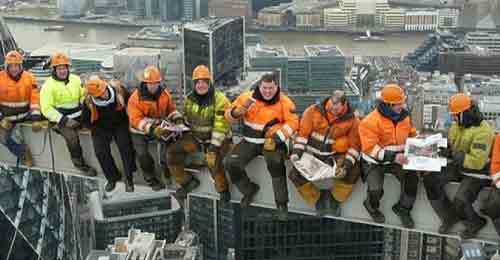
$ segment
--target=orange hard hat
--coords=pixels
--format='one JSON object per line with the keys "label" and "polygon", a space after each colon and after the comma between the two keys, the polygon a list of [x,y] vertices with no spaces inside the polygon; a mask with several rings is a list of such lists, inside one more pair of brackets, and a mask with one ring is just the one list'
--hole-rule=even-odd
{"label": "orange hard hat", "polygon": [[9,52],[5,55],[5,63],[6,65],[13,64],[22,64],[23,62],[23,56],[17,51],[14,50]]}
{"label": "orange hard hat", "polygon": [[341,137],[335,140],[335,152],[338,153],[345,153],[348,151],[349,147],[349,141],[347,137],[345,136],[343,137]]}
{"label": "orange hard hat", "polygon": [[211,77],[210,72],[207,66],[203,65],[198,65],[193,71],[192,79],[193,81],[195,80],[204,79],[211,80]]}
{"label": "orange hard hat", "polygon": [[102,96],[105,92],[107,87],[107,85],[105,81],[100,79],[97,77],[95,78],[93,78],[87,81],[85,85],[87,89],[89,95],[93,96],[94,97],[98,97]]}
{"label": "orange hard hat", "polygon": [[68,56],[63,53],[55,53],[51,58],[51,67],[55,67],[61,65],[70,65],[70,61]]}
{"label": "orange hard hat", "polygon": [[156,83],[161,81],[161,75],[160,70],[155,66],[151,65],[149,66],[148,66],[144,69],[143,74],[142,81],[148,83]]}
{"label": "orange hard hat", "polygon": [[406,100],[406,96],[402,88],[396,84],[386,84],[382,90],[381,94],[381,98],[384,103],[393,104],[391,105],[399,104],[403,104]]}
{"label": "orange hard hat", "polygon": [[465,111],[471,107],[472,103],[472,101],[470,97],[462,93],[459,93],[454,95],[449,98],[449,107],[450,113],[455,114],[461,113]]}

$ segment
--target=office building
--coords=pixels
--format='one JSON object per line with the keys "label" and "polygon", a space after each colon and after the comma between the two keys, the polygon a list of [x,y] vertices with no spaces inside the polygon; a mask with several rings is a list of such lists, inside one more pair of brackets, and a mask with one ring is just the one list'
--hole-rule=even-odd
{"label": "office building", "polygon": [[209,15],[218,17],[245,16],[251,16],[252,14],[251,0],[210,0],[209,3]]}
{"label": "office building", "polygon": [[191,23],[186,24],[183,28],[183,45],[184,59],[183,64],[184,82],[184,86],[187,92],[191,89],[192,81],[192,72],[197,65],[206,65],[210,70],[213,81],[216,85],[235,85],[244,71],[245,25],[243,17],[224,18],[214,18],[204,19]]}
{"label": "office building", "polygon": [[101,199],[98,194],[95,192],[91,194],[91,207],[93,211],[94,221],[94,228],[96,236],[95,249],[105,249],[108,244],[112,244],[116,237],[126,237],[130,227],[142,230],[150,233],[154,233],[156,238],[171,242],[175,240],[182,227],[183,215],[176,200],[171,197],[166,193],[141,193],[137,192],[132,194],[123,193],[110,200]]}
{"label": "office building", "polygon": [[480,32],[470,32],[465,35],[465,43],[468,45],[473,45],[481,47],[495,53],[500,53],[500,34],[496,33]]}
{"label": "office building", "polygon": [[438,28],[439,20],[439,12],[436,10],[429,10],[423,9],[421,10],[410,10],[406,11],[405,18],[405,31],[433,31]]}
{"label": "office building", "polygon": [[200,235],[200,242],[204,245],[203,250],[205,259],[225,259],[229,249],[234,248],[235,259],[258,260],[277,259],[331,259],[333,255],[337,259],[382,259],[384,248],[384,232],[383,228],[321,218],[290,213],[287,221],[277,221],[274,210],[252,207],[243,211],[238,204],[221,203],[217,200],[199,196],[189,195],[190,228]]}

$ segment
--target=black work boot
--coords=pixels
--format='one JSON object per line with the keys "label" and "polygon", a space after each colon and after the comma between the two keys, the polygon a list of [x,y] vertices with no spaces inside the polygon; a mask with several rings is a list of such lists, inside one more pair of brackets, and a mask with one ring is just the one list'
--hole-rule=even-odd
{"label": "black work boot", "polygon": [[132,179],[127,179],[129,178],[125,179],[125,191],[128,192],[134,192],[134,184]]}
{"label": "black work boot", "polygon": [[415,225],[413,220],[410,214],[410,210],[406,209],[402,207],[398,204],[395,204],[392,208],[393,212],[399,217],[404,227],[410,229],[414,228]]}
{"label": "black work boot", "polygon": [[164,189],[165,189],[165,185],[155,178],[156,179],[154,179],[150,182],[150,186],[153,191],[158,191]]}
{"label": "black work boot", "polygon": [[277,204],[277,214],[278,220],[282,221],[286,221],[288,218],[288,209],[287,204],[281,203],[279,204]]}
{"label": "black work boot", "polygon": [[176,197],[183,199],[187,198],[187,194],[191,192],[195,189],[200,185],[200,181],[196,178],[193,175],[189,181],[176,190]]}
{"label": "black work boot", "polygon": [[477,221],[473,222],[466,222],[465,227],[467,228],[461,232],[460,233],[460,237],[465,240],[465,239],[469,239],[474,238],[481,229],[487,224],[487,220],[485,218],[479,217],[479,219]]}
{"label": "black work boot", "polygon": [[325,191],[321,191],[320,194],[320,196],[315,205],[316,211],[317,216],[321,217],[327,214],[328,208],[327,198],[325,194]]}
{"label": "black work boot", "polygon": [[74,157],[76,158],[71,158],[73,163],[75,167],[83,173],[84,173],[84,175],[89,177],[93,177],[97,176],[97,171],[93,168],[86,164],[83,158],[81,157]]}
{"label": "black work boot", "polygon": [[441,220],[442,223],[438,230],[439,234],[448,234],[455,224],[459,222],[459,220],[452,204],[447,197],[443,196],[435,200],[429,200],[431,205]]}
{"label": "black work boot", "polygon": [[105,190],[106,192],[110,192],[114,190],[116,186],[116,182],[114,181],[107,181],[105,185]]}
{"label": "black work boot", "polygon": [[229,190],[224,190],[226,191],[223,191],[219,193],[220,199],[223,202],[230,202],[231,198],[231,194]]}
{"label": "black work boot", "polygon": [[381,211],[377,208],[373,208],[370,204],[369,200],[367,199],[364,200],[363,204],[365,208],[368,212],[374,221],[374,222],[379,223],[384,223],[385,221],[385,217]]}
{"label": "black work boot", "polygon": [[[254,197],[258,192],[260,188],[259,185],[255,184],[256,183],[249,182],[248,192],[244,193],[244,195],[240,202],[240,204],[242,208],[246,208],[250,205],[253,200]],[[242,193],[244,192],[242,189]]]}

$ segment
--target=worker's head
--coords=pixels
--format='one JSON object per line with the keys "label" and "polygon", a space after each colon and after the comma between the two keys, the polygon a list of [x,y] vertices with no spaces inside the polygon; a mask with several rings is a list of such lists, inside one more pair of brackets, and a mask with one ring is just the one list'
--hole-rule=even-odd
{"label": "worker's head", "polygon": [[67,79],[69,75],[69,71],[70,61],[68,56],[67,56],[63,53],[55,53],[51,58],[51,67],[52,67],[56,77],[59,79]]}
{"label": "worker's head", "polygon": [[380,97],[382,102],[388,104],[394,112],[399,114],[400,113],[406,108],[406,96],[403,89],[399,86],[396,84],[392,84],[392,83],[384,86],[381,93],[381,97]]}
{"label": "worker's head", "polygon": [[143,74],[142,80],[146,85],[147,88],[150,93],[155,93],[157,92],[160,85],[160,83],[162,79],[160,71],[156,66],[151,65],[149,66],[148,66],[144,69]]}
{"label": "worker's head", "polygon": [[331,106],[329,110],[331,113],[338,117],[343,115],[347,112],[348,108],[347,99],[346,101],[345,93],[342,91],[338,90],[334,92],[330,99],[331,105]]}
{"label": "worker's head", "polygon": [[278,92],[279,88],[276,78],[275,74],[271,74],[269,73],[264,75],[263,75],[260,81],[259,90],[261,95],[264,100],[269,101],[273,99]]}
{"label": "worker's head", "polygon": [[18,77],[23,70],[22,64],[23,62],[23,56],[18,52],[14,50],[9,52],[5,55],[5,61],[6,69],[10,76],[16,78]]}
{"label": "worker's head", "polygon": [[101,80],[97,75],[96,77],[95,75],[90,77],[88,81],[86,82],[85,86],[87,90],[88,94],[95,98],[97,98],[105,100],[109,99],[109,94],[107,90],[107,83],[103,80]]}
{"label": "worker's head", "polygon": [[211,79],[210,72],[207,66],[203,65],[198,65],[193,71],[192,79],[194,84],[194,88],[197,94],[200,95],[204,95],[208,93],[210,86],[210,81]]}
{"label": "worker's head", "polygon": [[482,115],[476,103],[468,96],[462,93],[458,93],[450,97],[449,102],[449,110],[452,116],[454,121],[456,121],[459,125],[467,127],[475,125],[479,125],[482,120]]}

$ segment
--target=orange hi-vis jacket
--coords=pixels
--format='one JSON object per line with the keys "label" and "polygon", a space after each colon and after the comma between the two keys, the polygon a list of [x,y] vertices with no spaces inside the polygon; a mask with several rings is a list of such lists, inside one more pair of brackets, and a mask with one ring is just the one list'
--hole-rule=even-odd
{"label": "orange hi-vis jacket", "polygon": [[382,162],[386,164],[391,162],[383,162],[385,151],[403,152],[407,138],[416,136],[416,129],[413,127],[409,116],[407,116],[398,122],[397,123],[393,123],[390,118],[386,117],[377,109],[375,109],[362,120],[359,127],[359,133],[361,140],[362,152],[362,156],[366,161],[377,164]]}
{"label": "orange hi-vis jacket", "polygon": [[[285,95],[281,93],[279,99],[275,104],[268,104],[260,100],[256,100],[242,117],[243,125],[243,136],[246,141],[257,144],[262,144],[265,142],[265,138],[270,138],[276,133],[283,142],[287,142],[298,128],[299,124],[299,119],[295,112],[295,105],[292,100]],[[235,122],[239,120],[239,118],[234,118],[231,113],[233,109],[244,104],[245,101],[253,95],[253,91],[242,93],[235,101],[234,101],[230,107],[226,109],[225,114],[226,118],[231,122]]]}
{"label": "orange hi-vis jacket", "polygon": [[496,134],[492,150],[491,162],[490,169],[490,173],[492,180],[493,184],[495,184],[497,188],[500,188],[500,134]]}
{"label": "orange hi-vis jacket", "polygon": [[324,100],[321,104],[314,104],[307,108],[303,114],[300,123],[300,128],[294,142],[293,148],[298,150],[307,151],[317,156],[327,156],[335,154],[346,154],[346,159],[348,159],[354,164],[359,160],[361,147],[361,143],[359,135],[358,128],[360,121],[354,114],[349,105],[346,104],[348,110],[341,117],[335,118],[333,114],[326,111],[330,110],[333,104],[330,98]]}
{"label": "orange hi-vis jacket", "polygon": [[145,135],[149,134],[151,127],[159,124],[164,119],[175,120],[183,117],[176,109],[176,105],[170,94],[166,89],[162,90],[157,98],[150,94],[147,89],[140,87],[134,91],[130,98],[129,97],[127,112],[128,112],[131,132]]}
{"label": "orange hi-vis jacket", "polygon": [[13,80],[8,74],[6,70],[0,71],[0,117],[6,118],[11,121],[20,121],[26,118],[31,114],[33,116],[41,116],[39,103],[40,97],[40,93],[35,76],[31,72],[23,71],[18,81]]}

